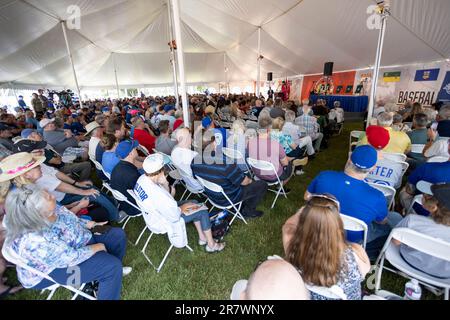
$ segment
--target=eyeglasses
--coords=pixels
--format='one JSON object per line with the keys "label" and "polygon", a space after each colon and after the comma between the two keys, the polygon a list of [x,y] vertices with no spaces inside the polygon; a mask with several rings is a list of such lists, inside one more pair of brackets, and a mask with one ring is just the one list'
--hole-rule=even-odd
{"label": "eyeglasses", "polygon": [[34,192],[30,190],[25,188],[23,191],[22,195],[26,196],[25,197],[22,201],[22,203],[24,206],[26,202],[28,198],[28,197]]}
{"label": "eyeglasses", "polygon": [[312,200],[315,199],[325,199],[330,201],[334,203],[338,210],[339,212],[340,210],[340,204],[338,200],[333,195],[329,194],[311,194],[309,198],[306,203],[307,206],[324,207],[324,208],[333,209],[333,208],[328,205],[324,205],[312,204]]}

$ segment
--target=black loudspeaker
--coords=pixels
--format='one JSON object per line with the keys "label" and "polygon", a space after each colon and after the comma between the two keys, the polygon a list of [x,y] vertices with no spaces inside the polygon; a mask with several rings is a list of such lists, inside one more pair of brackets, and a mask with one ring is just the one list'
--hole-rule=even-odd
{"label": "black loudspeaker", "polygon": [[269,82],[273,80],[273,73],[271,72],[269,73],[267,73],[267,81]]}
{"label": "black loudspeaker", "polygon": [[326,64],[325,62],[324,69],[324,76],[332,76],[333,74],[333,69],[334,63],[332,62],[327,62]]}

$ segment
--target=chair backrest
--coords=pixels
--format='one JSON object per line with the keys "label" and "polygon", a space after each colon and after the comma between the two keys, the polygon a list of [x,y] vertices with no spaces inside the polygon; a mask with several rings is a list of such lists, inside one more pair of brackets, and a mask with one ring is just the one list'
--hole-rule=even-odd
{"label": "chair backrest", "polygon": [[395,198],[396,192],[396,190],[392,187],[385,185],[378,184],[369,182],[368,184],[372,187],[382,192],[386,198],[388,206],[389,208],[393,202]]}
{"label": "chair backrest", "polygon": [[205,188],[213,192],[220,193],[224,193],[223,188],[220,186],[216,184],[206,180],[202,178],[197,176],[197,179],[200,183]]}
{"label": "chair backrest", "polygon": [[398,153],[391,153],[383,152],[383,157],[386,159],[396,162],[405,162],[407,158],[408,157],[404,154]]}
{"label": "chair backrest", "polygon": [[409,163],[405,162],[399,162],[399,163],[402,167],[402,171],[403,175],[405,174],[409,167]]}
{"label": "chair backrest", "polygon": [[364,131],[360,131],[354,130],[356,131],[352,131],[350,134],[350,138],[359,139],[361,135],[365,133]]}
{"label": "chair backrest", "polygon": [[425,144],[412,144],[411,148],[411,152],[413,153],[422,154],[425,147]]}
{"label": "chair backrest", "polygon": [[449,158],[447,157],[439,156],[435,156],[437,157],[433,157],[427,160],[429,161],[426,162],[433,163],[443,163],[449,161]]}
{"label": "chair backrest", "polygon": [[348,231],[359,232],[364,232],[363,245],[364,249],[365,248],[367,239],[368,228],[367,224],[363,221],[359,219],[342,214],[340,215],[344,225],[344,229]]}
{"label": "chair backrest", "polygon": [[426,235],[407,228],[395,228],[391,233],[390,237],[399,241],[409,247],[427,254],[440,259],[445,260],[450,262],[450,243],[443,240]]}
{"label": "chair backrest", "polygon": [[335,286],[329,288],[325,287],[314,286],[306,284],[305,283],[305,287],[311,292],[325,297],[329,299],[340,300],[347,300],[347,297],[341,287]]}
{"label": "chair backrest", "polygon": [[238,150],[233,149],[224,147],[222,149],[223,154],[228,157],[232,159],[239,160],[244,159],[244,158],[241,152]]}
{"label": "chair backrest", "polygon": [[97,170],[102,171],[103,171],[103,168],[101,164],[97,161],[93,159],[90,160],[94,163],[94,164]]}
{"label": "chair backrest", "polygon": [[272,171],[276,173],[277,173],[273,164],[269,162],[261,160],[254,159],[252,158],[248,158],[247,161],[251,167],[255,168],[262,171]]}

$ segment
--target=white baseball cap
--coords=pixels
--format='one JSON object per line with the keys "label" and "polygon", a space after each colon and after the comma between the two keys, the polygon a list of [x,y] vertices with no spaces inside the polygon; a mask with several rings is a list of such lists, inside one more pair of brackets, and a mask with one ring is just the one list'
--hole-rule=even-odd
{"label": "white baseball cap", "polygon": [[159,171],[160,169],[164,167],[164,157],[160,154],[152,154],[145,159],[143,163],[143,168],[146,173],[151,174]]}
{"label": "white baseball cap", "polygon": [[41,128],[45,128],[48,124],[52,123],[56,120],[54,119],[44,119],[40,121],[39,124]]}

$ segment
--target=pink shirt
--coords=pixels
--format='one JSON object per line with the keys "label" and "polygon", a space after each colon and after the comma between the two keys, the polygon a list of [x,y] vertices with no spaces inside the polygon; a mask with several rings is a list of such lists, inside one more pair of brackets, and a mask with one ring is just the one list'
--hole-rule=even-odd
{"label": "pink shirt", "polygon": [[[285,151],[282,146],[275,140],[269,138],[254,138],[249,141],[248,147],[249,157],[254,159],[261,160],[269,162],[273,164],[279,177],[283,171],[283,167],[280,161],[286,157]],[[271,181],[275,181],[277,178],[273,171],[269,171],[254,169],[255,174],[262,180]]]}

